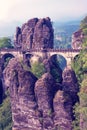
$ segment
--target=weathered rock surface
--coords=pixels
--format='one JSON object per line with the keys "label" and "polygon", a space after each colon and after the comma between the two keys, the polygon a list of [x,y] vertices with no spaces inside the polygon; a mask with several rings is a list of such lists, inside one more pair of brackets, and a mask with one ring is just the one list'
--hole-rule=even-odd
{"label": "weathered rock surface", "polygon": [[55,83],[53,77],[49,74],[51,73],[46,73],[36,82],[35,87],[35,91],[36,97],[38,104],[38,108],[40,112],[41,110],[42,116],[42,126],[43,130],[52,130],[53,126],[52,114],[53,112],[53,100],[55,87]]}
{"label": "weathered rock surface", "polygon": [[15,59],[11,59],[7,67],[4,71],[4,74],[5,84],[9,87],[11,100],[12,111],[13,125],[13,130],[37,130],[35,129],[41,130],[41,125],[38,118],[40,117],[37,115],[38,111],[37,109],[37,105],[34,92],[34,85],[37,80],[37,79],[31,72],[27,71],[24,70],[22,64],[18,61],[20,60]]}
{"label": "weathered rock surface", "polygon": [[1,57],[0,60],[0,78],[2,78],[2,77],[3,73],[2,75],[3,69],[3,61]]}
{"label": "weathered rock surface", "polygon": [[3,99],[3,89],[2,80],[0,78],[0,105],[2,103]]}
{"label": "weathered rock surface", "polygon": [[[73,106],[76,102],[78,99],[77,93],[78,91],[77,80],[75,76],[75,74],[72,69],[66,68],[63,73],[63,82],[57,82],[54,75],[57,73],[54,72],[58,71],[58,65],[55,61],[56,57],[55,57],[48,60],[44,60],[44,64],[47,72],[45,74],[44,73],[40,79],[37,79],[30,71],[26,71],[24,65],[19,59],[14,59],[16,58],[11,59],[8,65],[5,69],[3,74],[4,76],[5,84],[9,87],[11,100],[12,111],[13,125],[13,130],[55,130],[61,129],[64,130],[72,130],[73,110]],[[52,73],[52,69],[56,70]]]}
{"label": "weathered rock surface", "polygon": [[67,95],[62,91],[57,91],[57,92],[54,99],[53,103],[54,107],[54,129],[57,130],[72,130],[72,119],[70,114],[72,103],[70,100],[70,98],[68,94]]}
{"label": "weathered rock surface", "polygon": [[40,19],[36,18],[34,18],[28,21],[27,23],[23,24],[21,28],[19,27],[16,28],[16,33],[14,39],[14,43],[16,48],[22,48],[23,50],[30,49],[49,48],[53,48],[53,30],[50,18],[47,17],[47,18]]}
{"label": "weathered rock surface", "polygon": [[82,44],[84,39],[84,34],[82,30],[81,29],[77,31],[78,32],[73,33],[72,38],[72,48],[75,49],[81,49],[82,48]]}
{"label": "weathered rock surface", "polygon": [[69,93],[69,94],[71,97],[74,105],[75,103],[78,99],[77,93],[79,92],[79,89],[76,76],[74,71],[73,70],[69,68],[65,68],[65,70],[64,70],[62,75],[63,79],[63,83],[62,81],[63,87],[63,91],[67,93]]}
{"label": "weathered rock surface", "polygon": [[[63,89],[62,89],[65,94],[66,95],[64,96],[69,95],[71,101],[70,105],[67,109],[67,111],[69,107],[69,111],[68,111],[70,114],[72,118],[73,119],[74,119],[73,112],[73,107],[75,104],[75,103],[79,101],[78,95],[77,95],[79,91],[79,87],[77,81],[77,79],[75,73],[72,69],[67,67],[68,68],[64,68],[66,69],[64,70],[62,75],[63,79],[62,86],[63,84]],[[66,108],[67,106],[68,101],[66,104]]]}

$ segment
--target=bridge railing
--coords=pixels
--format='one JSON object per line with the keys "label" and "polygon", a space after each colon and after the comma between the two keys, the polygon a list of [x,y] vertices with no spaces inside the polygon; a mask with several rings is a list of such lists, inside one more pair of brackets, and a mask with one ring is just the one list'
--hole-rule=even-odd
{"label": "bridge railing", "polygon": [[24,53],[29,52],[64,52],[62,53],[67,52],[80,52],[82,50],[80,49],[44,49],[40,48],[36,49],[31,49],[23,50],[14,48],[10,49],[4,48],[5,49],[0,49],[0,53],[1,51],[6,52],[20,52]]}
{"label": "bridge railing", "polygon": [[80,52],[82,50],[80,49],[29,49],[24,52]]}
{"label": "bridge railing", "polygon": [[80,49],[49,49],[46,51],[53,52],[80,52],[82,50]]}
{"label": "bridge railing", "polygon": [[21,52],[21,50],[20,49],[12,48],[2,48],[4,49],[0,49],[0,53],[1,51],[6,52]]}

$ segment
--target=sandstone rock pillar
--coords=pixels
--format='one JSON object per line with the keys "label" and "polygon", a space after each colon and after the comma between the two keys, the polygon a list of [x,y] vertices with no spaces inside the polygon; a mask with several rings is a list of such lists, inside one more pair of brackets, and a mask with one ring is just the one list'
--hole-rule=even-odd
{"label": "sandstone rock pillar", "polygon": [[11,104],[12,110],[12,114],[13,126],[12,130],[41,130],[41,125],[39,121],[39,114],[37,109],[37,105],[34,92],[34,87],[35,83],[37,80],[37,78],[29,71],[24,70],[24,67],[22,63],[17,59],[11,59],[8,65],[4,71],[4,76],[5,84],[9,87],[10,93]]}

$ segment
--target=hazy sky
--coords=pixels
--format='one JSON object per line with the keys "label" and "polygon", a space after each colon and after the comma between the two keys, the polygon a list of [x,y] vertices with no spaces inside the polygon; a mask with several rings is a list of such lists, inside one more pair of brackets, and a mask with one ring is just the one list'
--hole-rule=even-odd
{"label": "hazy sky", "polygon": [[59,20],[61,21],[69,19],[72,20],[74,18],[79,18],[83,16],[87,15],[87,0],[0,0],[0,23],[1,21],[3,22],[20,21],[24,21],[34,17],[36,17],[40,18],[50,16],[53,21],[55,20]]}

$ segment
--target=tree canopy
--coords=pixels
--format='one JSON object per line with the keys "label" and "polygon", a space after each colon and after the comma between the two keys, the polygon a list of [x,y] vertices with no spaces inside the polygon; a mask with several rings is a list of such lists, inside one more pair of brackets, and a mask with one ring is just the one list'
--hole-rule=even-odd
{"label": "tree canopy", "polygon": [[4,38],[0,38],[0,46],[1,50],[3,48],[13,48],[13,46],[11,42],[11,39],[7,37],[2,37]]}
{"label": "tree canopy", "polygon": [[[76,105],[75,109],[76,125],[74,128],[74,130],[79,130],[78,126],[79,125],[80,128],[84,130],[87,130],[87,15],[81,22],[81,27],[85,35],[84,40],[82,47],[82,49],[79,55],[80,56],[78,56],[75,58],[73,63],[72,64],[73,69],[74,69],[78,79],[79,86],[79,90],[80,90],[78,94],[79,98],[79,103],[80,104]],[[79,115],[77,118],[78,113]],[[78,125],[76,124],[78,123]]]}

